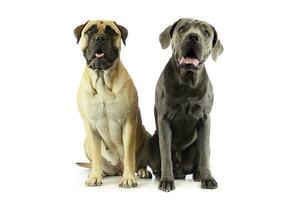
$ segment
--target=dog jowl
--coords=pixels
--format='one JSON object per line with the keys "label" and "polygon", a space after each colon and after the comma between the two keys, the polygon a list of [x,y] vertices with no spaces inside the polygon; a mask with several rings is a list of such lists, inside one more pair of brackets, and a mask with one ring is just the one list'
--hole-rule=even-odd
{"label": "dog jowl", "polygon": [[[213,189],[217,187],[217,183],[211,174],[209,162],[210,149],[209,145],[210,123],[210,113],[213,103],[213,89],[205,68],[205,62],[210,54],[215,62],[217,58],[222,52],[223,47],[213,26],[203,21],[187,18],[176,21],[173,25],[168,26],[161,34],[159,39],[164,50],[171,44],[172,48],[172,56],[161,74],[156,86],[155,99],[155,110],[156,131],[155,135],[151,138],[152,142],[158,145],[151,145],[152,151],[160,152],[160,158],[155,157],[151,166],[154,170],[156,176],[159,176],[160,180],[159,189],[166,191],[172,191],[175,187],[173,178],[184,179],[187,174],[193,174],[194,181],[201,181],[201,187],[207,189]],[[156,160],[160,160],[160,166],[155,166]]]}

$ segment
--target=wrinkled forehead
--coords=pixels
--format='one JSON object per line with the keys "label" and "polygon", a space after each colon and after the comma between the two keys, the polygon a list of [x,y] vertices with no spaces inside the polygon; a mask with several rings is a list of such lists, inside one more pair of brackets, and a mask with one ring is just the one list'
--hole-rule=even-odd
{"label": "wrinkled forehead", "polygon": [[118,37],[116,41],[117,48],[118,47],[120,47],[121,33],[119,29],[116,24],[112,21],[104,20],[91,20],[86,24],[81,33],[81,38],[79,42],[80,44],[81,49],[84,50],[87,48],[89,39],[85,33],[92,27],[95,26],[97,27],[97,32],[99,33],[103,33],[106,27],[109,26],[117,33]]}
{"label": "wrinkled forehead", "polygon": [[82,31],[82,35],[89,29],[93,26],[96,26],[98,30],[98,32],[103,32],[106,26],[110,26],[112,28],[116,31],[118,35],[120,35],[120,31],[116,25],[113,21],[103,20],[92,20],[88,22]]}
{"label": "wrinkled forehead", "polygon": [[210,30],[212,30],[212,28],[210,24],[204,21],[191,18],[184,18],[180,20],[176,27],[177,31],[180,27],[185,26],[187,28],[199,28],[204,27]]}

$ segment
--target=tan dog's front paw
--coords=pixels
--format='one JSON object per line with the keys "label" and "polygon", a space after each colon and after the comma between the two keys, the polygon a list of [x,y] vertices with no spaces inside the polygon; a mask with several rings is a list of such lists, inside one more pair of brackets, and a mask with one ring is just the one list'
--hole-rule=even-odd
{"label": "tan dog's front paw", "polygon": [[102,184],[102,177],[98,175],[94,175],[90,174],[87,179],[85,183],[87,186],[101,186]]}
{"label": "tan dog's front paw", "polygon": [[133,179],[135,178],[125,178],[123,177],[119,185],[120,187],[125,188],[130,188],[135,187],[137,186],[137,182]]}

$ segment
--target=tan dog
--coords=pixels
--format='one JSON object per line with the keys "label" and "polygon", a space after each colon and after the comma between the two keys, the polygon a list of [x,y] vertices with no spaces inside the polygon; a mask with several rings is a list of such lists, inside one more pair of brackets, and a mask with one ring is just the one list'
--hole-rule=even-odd
{"label": "tan dog", "polygon": [[124,175],[120,184],[121,187],[135,187],[137,184],[135,178],[135,172],[138,168],[138,175],[142,178],[151,178],[151,173],[146,170],[146,165],[142,163],[142,148],[145,141],[150,135],[144,128],[142,124],[138,103],[138,97],[136,89],[131,78],[120,60],[121,39],[124,44],[127,37],[127,32],[126,28],[112,21],[94,20],[86,23],[77,27],[74,32],[84,54],[87,64],[84,70],[78,94],[78,105],[80,113],[83,119],[87,136],[84,145],[86,154],[91,163],[78,163],[80,166],[92,168],[86,182],[87,186],[98,186],[102,184],[102,175]]}

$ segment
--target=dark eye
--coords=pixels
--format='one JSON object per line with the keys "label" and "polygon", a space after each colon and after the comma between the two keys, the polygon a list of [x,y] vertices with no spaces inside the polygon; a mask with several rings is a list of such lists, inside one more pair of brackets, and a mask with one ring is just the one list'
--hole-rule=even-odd
{"label": "dark eye", "polygon": [[184,26],[183,26],[179,28],[179,32],[182,33],[186,31],[186,27]]}
{"label": "dark eye", "polygon": [[210,35],[209,31],[208,30],[204,30],[203,33],[205,37],[209,37]]}
{"label": "dark eye", "polygon": [[97,32],[97,27],[93,26],[85,32],[86,34],[90,36],[96,32]]}
{"label": "dark eye", "polygon": [[90,29],[86,32],[89,34],[93,33],[93,31],[94,30]]}
{"label": "dark eye", "polygon": [[116,34],[114,30],[110,27],[109,26],[105,28],[105,33],[106,33],[110,35],[115,35]]}

